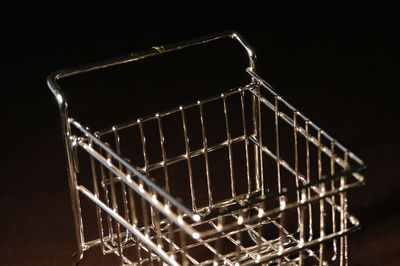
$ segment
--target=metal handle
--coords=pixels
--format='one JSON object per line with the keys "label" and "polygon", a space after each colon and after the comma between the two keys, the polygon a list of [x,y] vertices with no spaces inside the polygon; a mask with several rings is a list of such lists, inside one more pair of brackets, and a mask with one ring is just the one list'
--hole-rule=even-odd
{"label": "metal handle", "polygon": [[252,71],[255,71],[255,62],[256,58],[255,54],[253,50],[247,42],[239,33],[231,31],[227,31],[214,34],[210,35],[206,35],[201,37],[167,45],[155,46],[151,47],[159,53],[163,53],[181,49],[202,44],[221,39],[225,38],[229,38],[237,40],[244,48],[248,54],[249,60],[249,66]]}
{"label": "metal handle", "polygon": [[244,38],[239,33],[231,31],[226,31],[193,39],[171,44],[156,46],[154,46],[150,49],[140,52],[127,55],[106,60],[100,62],[92,63],[76,67],[63,69],[52,73],[48,76],[47,81],[48,86],[56,98],[61,109],[66,108],[67,104],[65,96],[57,82],[59,79],[70,76],[99,69],[122,64],[139,60],[152,56],[169,52],[214,41],[225,38],[235,39],[237,41],[243,46],[247,53],[249,58],[249,70],[254,73],[255,67],[256,56],[253,50]]}

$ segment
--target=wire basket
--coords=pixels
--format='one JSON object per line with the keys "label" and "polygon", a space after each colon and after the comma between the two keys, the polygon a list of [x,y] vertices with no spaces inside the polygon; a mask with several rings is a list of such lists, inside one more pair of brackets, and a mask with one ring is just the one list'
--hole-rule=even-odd
{"label": "wire basket", "polygon": [[[77,264],[83,257],[84,251],[99,245],[104,255],[111,253],[119,256],[121,265],[186,265],[190,264],[209,265],[316,265],[336,264],[344,265],[348,263],[348,249],[347,234],[360,228],[359,220],[348,213],[347,191],[364,184],[364,177],[359,173],[365,166],[363,161],[322,130],[275,92],[271,86],[255,73],[255,53],[238,33],[226,32],[175,44],[155,47],[149,50],[97,63],[55,72],[48,77],[48,84],[59,104],[68,165],[69,182],[78,248],[72,264]],[[94,132],[69,116],[66,99],[57,81],[68,76],[130,62],[228,37],[239,42],[247,52],[249,63],[248,72],[250,83],[209,98],[102,130]],[[82,214],[82,195],[95,205],[98,235],[87,241],[84,229],[87,222]],[[91,183],[80,182],[80,167],[84,164],[90,168]]]}

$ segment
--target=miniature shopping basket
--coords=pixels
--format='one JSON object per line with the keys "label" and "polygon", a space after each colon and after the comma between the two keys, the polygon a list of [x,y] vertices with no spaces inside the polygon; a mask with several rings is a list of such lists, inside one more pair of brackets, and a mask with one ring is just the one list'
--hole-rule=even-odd
{"label": "miniature shopping basket", "polygon": [[[237,32],[225,32],[174,44],[154,47],[145,51],[101,62],[54,72],[48,78],[47,82],[59,105],[67,159],[70,191],[78,248],[72,263],[77,264],[83,257],[84,252],[94,247],[101,249],[103,255],[115,254],[121,265],[255,265],[307,265],[348,264],[348,234],[360,228],[359,220],[348,212],[347,191],[364,184],[364,178],[360,171],[365,168],[364,162],[292,106],[255,72],[255,53]],[[84,121],[78,121],[69,115],[68,104],[58,81],[65,77],[128,63],[215,41],[221,39],[231,39],[238,42],[248,55],[249,65],[244,71],[248,73],[248,83],[220,94],[176,107],[168,111],[138,118],[132,115],[133,120],[96,131],[87,128]],[[91,219],[85,220],[83,201],[93,205],[95,210]],[[90,182],[81,181],[80,166],[84,163],[88,165]],[[87,236],[84,228],[96,227],[97,236]]]}

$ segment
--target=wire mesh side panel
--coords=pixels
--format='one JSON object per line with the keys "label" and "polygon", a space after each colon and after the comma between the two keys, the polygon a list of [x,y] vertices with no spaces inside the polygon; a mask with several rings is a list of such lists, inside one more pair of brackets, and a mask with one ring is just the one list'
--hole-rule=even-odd
{"label": "wire mesh side panel", "polygon": [[[347,264],[348,259],[347,250],[347,238],[346,233],[358,227],[358,221],[347,212],[347,190],[360,185],[364,182],[363,177],[358,173],[364,166],[361,160],[294,108],[271,89],[263,80],[259,80],[259,85],[250,90],[257,102],[257,123],[258,129],[251,139],[258,147],[261,182],[267,194],[271,193],[285,194],[284,198],[279,195],[280,201],[285,200],[284,205],[292,205],[294,209],[285,212],[285,222],[284,226],[290,236],[294,236],[297,247],[301,247],[316,244],[311,252],[318,260],[320,265],[338,263],[342,265]],[[306,251],[299,248],[296,261],[302,266]],[[283,249],[292,250],[292,247],[283,245]]]}
{"label": "wire mesh side panel", "polygon": [[[195,231],[216,231],[221,226],[239,219],[236,214],[220,216],[219,212],[226,212],[225,208],[234,205],[241,199],[247,199],[259,195],[259,181],[254,180],[254,144],[250,145],[248,137],[249,126],[246,121],[251,119],[245,111],[245,102],[251,101],[244,89],[237,89],[214,97],[141,119],[125,125],[114,127],[107,131],[98,133],[98,137],[134,165],[143,173],[174,197],[179,199],[194,212],[211,218],[198,222],[188,221]],[[255,258],[254,251],[239,250],[240,245],[232,237],[232,233],[211,237],[201,242],[197,242],[190,236],[185,235],[163,216],[159,217],[152,206],[143,204],[143,199],[137,198],[135,206],[141,205],[140,217],[129,219],[145,230],[151,231],[167,241],[161,247],[167,247],[167,253],[180,263],[201,264],[212,264],[218,261],[231,264],[236,261],[235,257],[251,256]],[[248,228],[242,226],[235,234],[247,233]],[[221,241],[231,245],[223,244],[225,251],[220,251]],[[163,201],[164,206],[170,206],[169,201]],[[130,205],[122,200],[125,206]],[[154,241],[160,246],[155,237]],[[130,216],[122,212],[121,215]]]}
{"label": "wire mesh side panel", "polygon": [[[89,139],[80,138],[77,142],[80,148],[77,155],[81,163],[85,163],[91,167],[80,167],[78,177],[82,177],[76,187],[90,202],[81,201],[84,227],[82,231],[89,241],[85,241],[85,250],[96,246],[100,247],[103,254],[113,253],[119,257],[121,265],[163,265],[167,263],[171,265],[185,264],[185,262],[193,260],[185,252],[186,238],[196,238],[192,231],[183,229],[176,225],[185,226],[192,217],[182,213],[180,209],[157,192],[134,173],[122,165],[106,150]],[[91,204],[92,209],[83,205],[83,203],[91,202],[96,204]],[[95,235],[93,228],[98,227]],[[114,142],[118,143],[117,136]],[[106,141],[106,147],[110,146]],[[87,178],[89,174],[91,181]]]}
{"label": "wire mesh side panel", "polygon": [[[304,265],[334,263],[347,264],[347,234],[358,227],[358,220],[347,212],[347,191],[363,182],[362,176],[357,173],[362,164],[356,156],[347,150],[271,90],[260,82],[213,97],[144,118],[97,133],[96,138],[79,138],[79,144],[89,155],[93,185],[77,187],[81,192],[90,196],[87,190],[107,208],[96,207],[97,223],[100,238],[86,245],[100,245],[104,253],[116,253],[121,259],[121,263],[160,263],[163,256],[173,263],[210,265],[215,263],[232,265],[262,263]],[[195,220],[156,191],[114,157],[109,151],[116,153],[174,198],[178,199],[191,211],[200,215],[202,219]],[[95,144],[93,140],[102,141],[108,151]],[[109,212],[119,215],[123,221],[110,217]]]}
{"label": "wire mesh side panel", "polygon": [[142,172],[151,177],[172,196],[181,199],[184,204],[194,212],[206,216],[222,206],[229,204],[240,198],[248,198],[260,193],[259,181],[255,179],[254,150],[255,145],[249,142],[249,136],[251,132],[251,109],[247,111],[247,105],[251,104],[251,99],[245,89],[238,89],[204,100],[179,107],[170,111],[139,119],[129,124],[123,125],[100,133],[100,138],[115,145],[114,135],[119,135],[122,154],[133,162]]}

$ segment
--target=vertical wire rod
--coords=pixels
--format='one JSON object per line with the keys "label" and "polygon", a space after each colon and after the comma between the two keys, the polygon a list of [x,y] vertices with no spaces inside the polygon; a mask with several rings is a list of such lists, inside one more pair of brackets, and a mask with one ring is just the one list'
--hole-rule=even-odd
{"label": "vertical wire rod", "polygon": [[[144,161],[144,165],[147,177],[148,175],[149,177],[148,166],[148,162],[146,150],[146,140],[143,128],[142,122],[139,118],[138,120],[140,133],[141,137],[142,149]],[[141,198],[142,212],[143,217],[143,221],[145,229],[145,234],[148,238],[149,234],[149,225],[150,227],[148,216],[147,208],[145,200],[142,196]],[[139,186],[143,187],[144,186],[143,182],[139,177]],[[150,209],[152,212],[152,207],[149,203]]]}
{"label": "vertical wire rod", "polygon": [[257,101],[258,117],[258,132],[259,142],[260,144],[258,148],[259,160],[260,177],[261,185],[261,193],[263,197],[265,194],[264,178],[263,167],[263,153],[262,149],[263,145],[262,136],[262,122],[261,105],[261,101],[260,97],[257,97]]}
{"label": "vertical wire rod", "polygon": [[[112,209],[114,212],[119,214],[118,208],[117,197],[116,199],[115,179],[113,174],[112,171],[109,171],[109,177],[110,181],[111,193]],[[115,220],[117,232],[117,239],[118,251],[121,262],[121,264],[123,264],[122,249],[122,243],[121,236],[120,223],[116,221]],[[107,154],[107,158],[111,163],[111,155],[109,154]],[[113,222],[112,225],[113,227]]]}
{"label": "vertical wire rod", "polygon": [[226,103],[226,98],[224,94],[221,94],[221,97],[223,101],[224,114],[225,120],[226,135],[227,139],[228,149],[229,167],[230,171],[231,189],[232,197],[236,197],[235,186],[234,173],[233,166],[232,149],[231,136],[228,118],[228,115]]}
{"label": "vertical wire rod", "polygon": [[185,116],[184,107],[180,106],[181,113],[182,119],[182,124],[184,133],[184,137],[186,154],[187,165],[188,169],[189,181],[191,196],[192,209],[195,213],[197,210],[195,196],[195,192],[194,188],[193,179],[192,169],[191,162],[190,153],[189,138],[187,130],[187,125]]}
{"label": "vertical wire rod", "polygon": [[[310,157],[309,138],[310,140],[309,133],[309,120],[306,120],[305,122],[306,138],[306,175],[307,183],[310,183]],[[312,204],[310,203],[308,204],[309,216],[309,240],[310,242],[313,238],[312,217]],[[311,198],[311,189],[309,188],[307,188],[307,197],[310,198]]]}
{"label": "vertical wire rod", "polygon": [[[108,207],[112,206],[110,204],[109,193],[107,185],[106,176],[105,170],[102,164],[100,164],[100,171],[102,179],[102,185],[104,193],[105,202]],[[107,221],[108,231],[108,235],[110,240],[113,241],[114,231],[112,223],[112,219],[108,214],[107,216]],[[101,150],[100,151],[101,153]]]}
{"label": "vertical wire rod", "polygon": [[[160,115],[157,113],[156,115],[158,124],[160,140],[161,149],[163,164],[163,168],[165,183],[165,187],[167,192],[170,193],[170,188],[168,171],[166,162],[167,160],[166,152],[165,147],[165,141],[162,124]],[[165,198],[164,200],[165,208],[170,208],[170,202]],[[157,231],[161,236],[161,232],[159,232],[159,229],[160,225],[158,221],[157,227]],[[170,241],[169,250],[172,251],[173,247],[171,242]],[[168,232],[170,232],[171,228],[170,224],[168,227]]]}
{"label": "vertical wire rod", "polygon": [[251,192],[251,181],[250,176],[249,157],[249,153],[248,149],[249,143],[249,138],[247,132],[246,124],[245,111],[244,95],[244,91],[241,87],[240,89],[241,107],[242,122],[244,139],[245,151],[246,166],[247,186],[248,194],[252,193]]}
{"label": "vertical wire rod", "polygon": [[[299,238],[299,242],[300,248],[304,245],[305,239],[305,230],[304,226],[305,214],[305,206],[300,206],[300,223]],[[300,249],[299,254],[299,264],[300,266],[303,265],[303,261],[304,253],[303,249],[302,249]],[[301,191],[301,202],[304,202],[306,199],[306,191],[307,190],[303,189]]]}
{"label": "vertical wire rod", "polygon": [[[127,195],[125,183],[121,182],[120,181],[121,186],[122,198],[123,207],[125,216],[125,219],[129,220],[129,213]],[[113,127],[115,142],[117,153],[119,155],[121,155],[120,138],[120,137],[116,128],[117,127]],[[126,229],[126,237],[124,241],[127,242],[129,239],[128,229],[127,231]],[[121,162],[118,162],[118,165],[121,170],[123,167]]]}
{"label": "vertical wire rod", "polygon": [[[100,238],[100,243],[101,249],[104,255],[105,250],[104,243],[104,231],[102,221],[102,214],[101,209],[97,204],[96,207],[97,222]],[[92,174],[93,182],[93,187],[94,193],[97,198],[100,198],[98,186],[98,178],[96,172],[95,162],[94,158],[90,155],[90,161]],[[92,141],[90,140],[88,145],[92,145]]]}
{"label": "vertical wire rod", "polygon": [[[344,223],[344,228],[347,229],[347,225],[348,221],[347,222],[348,212],[348,205],[347,192],[343,192],[344,196],[344,217],[345,215]],[[348,237],[346,234],[344,237],[344,251],[345,265],[347,266],[348,264]],[[346,169],[344,170],[348,170],[349,168],[348,160],[349,156],[349,152],[347,150],[344,155],[344,160],[346,165]],[[347,176],[344,176],[344,185],[348,184],[347,183]]]}
{"label": "vertical wire rod", "polygon": [[[285,211],[282,211],[280,215],[280,219],[279,238],[279,243],[278,254],[281,255],[283,251],[284,251],[284,241],[285,235],[284,231],[285,223]],[[286,196],[281,196],[280,199],[280,206],[281,210],[285,210],[286,208],[286,203],[287,199]],[[281,256],[278,259],[278,265],[281,266],[282,264],[282,258]],[[284,188],[283,191],[286,192],[286,188]]]}
{"label": "vertical wire rod", "polygon": [[167,161],[167,157],[165,147],[165,141],[162,124],[160,115],[157,113],[156,115],[158,124],[160,140],[161,151],[162,157],[162,161],[164,174],[165,184],[165,188],[168,193],[170,193],[170,188],[168,171],[166,161]]}
{"label": "vertical wire rod", "polygon": [[[158,210],[157,209],[153,209],[154,213],[153,212],[155,226],[156,230],[156,238],[157,244],[159,249],[163,249],[162,236],[162,234],[160,224],[160,214]],[[155,193],[153,196],[152,200],[156,203],[158,200]]]}
{"label": "vertical wire rod", "polygon": [[[130,218],[132,223],[136,225],[138,224],[137,213],[136,205],[134,195],[132,189],[128,189],[129,204],[131,217]],[[132,181],[131,177],[132,175],[132,174],[128,169],[128,173],[127,177],[128,181]]]}
{"label": "vertical wire rod", "polygon": [[[325,206],[324,204],[325,200],[321,199],[319,203],[320,203],[320,236],[318,237],[323,238],[325,235]],[[318,147],[318,178],[320,179],[324,178],[322,176],[322,151],[321,134],[321,130],[318,130],[318,131],[317,135],[319,144]],[[322,266],[324,262],[324,243],[320,243],[319,248],[319,265]],[[324,196],[325,192],[325,184],[323,181],[320,185],[321,194],[323,194],[320,196]]]}
{"label": "vertical wire rod", "polygon": [[[258,139],[258,131],[257,120],[258,122],[257,107],[258,107],[257,102],[258,97],[254,94],[252,96],[252,116],[253,134],[256,140]],[[254,175],[256,187],[257,190],[261,189],[260,179],[259,166],[259,155],[260,149],[258,149],[257,145],[253,144],[254,150],[254,168],[255,172]],[[264,191],[262,189],[261,191],[262,195],[264,195]]]}
{"label": "vertical wire rod", "polygon": [[[331,203],[332,221],[332,233],[335,234],[337,229],[336,226],[336,199],[335,195],[332,195],[331,199],[332,205]],[[330,173],[332,177],[335,173],[335,162],[336,158],[335,149],[335,140],[331,140],[331,150],[332,154],[330,162]],[[333,239],[333,254],[331,260],[334,261],[337,259],[337,238]],[[334,178],[331,182],[331,190],[335,190],[335,181]]]}
{"label": "vertical wire rod", "polygon": [[[346,201],[345,196],[346,198],[345,192],[341,192],[340,195],[340,211],[341,209],[340,216],[340,231],[344,231],[346,228]],[[347,249],[345,236],[341,236],[340,239],[340,265],[342,266],[347,265],[346,248]],[[340,181],[340,186],[341,188],[345,186],[346,185],[346,181],[345,176],[341,176]],[[344,156],[345,168],[346,171],[348,159],[348,154],[349,153],[345,152]]]}
{"label": "vertical wire rod", "polygon": [[280,151],[279,132],[279,113],[278,106],[280,98],[281,97],[277,96],[275,98],[275,131],[276,151],[276,162],[277,174],[278,192],[280,195],[282,188],[281,188],[280,161]]}
{"label": "vertical wire rod", "polygon": [[[296,188],[299,188],[299,174],[298,155],[298,145],[297,126],[297,116],[298,112],[294,110],[293,115],[293,126],[294,132],[293,130],[294,140],[294,149],[295,169],[295,180]],[[300,211],[301,213],[301,206],[297,207],[298,230],[299,231],[300,229],[300,225],[301,221],[300,216],[301,216]],[[300,190],[298,189],[296,189],[297,202],[300,202]]]}
{"label": "vertical wire rod", "polygon": [[208,149],[208,143],[207,139],[205,126],[204,119],[203,104],[199,101],[198,101],[200,117],[201,126],[202,134],[203,147],[204,151],[205,168],[206,172],[207,190],[208,195],[209,207],[211,208],[213,204],[213,200],[211,187],[210,174],[209,168]]}

